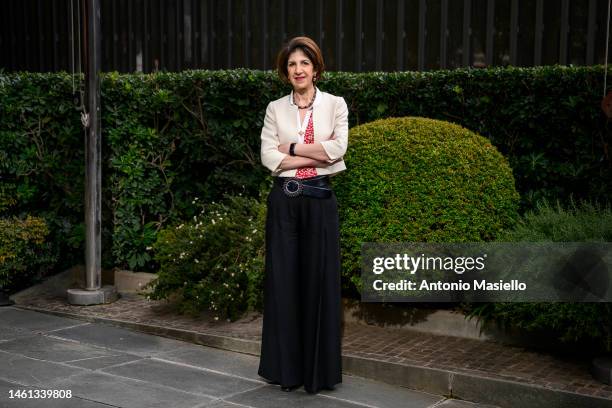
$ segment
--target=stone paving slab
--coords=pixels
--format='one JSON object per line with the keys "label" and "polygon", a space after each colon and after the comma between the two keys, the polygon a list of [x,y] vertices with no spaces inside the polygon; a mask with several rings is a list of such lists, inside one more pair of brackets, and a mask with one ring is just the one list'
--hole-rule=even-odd
{"label": "stone paving slab", "polygon": [[44,315],[32,311],[10,307],[0,307],[0,328],[18,328],[21,330],[28,330],[34,332],[45,332],[83,324],[82,320],[71,319],[63,317]]}
{"label": "stone paving slab", "polygon": [[63,364],[38,360],[0,351],[0,379],[7,381],[24,385],[39,386],[45,386],[51,381],[61,377],[67,377],[78,374],[86,370],[80,368],[67,366]]}
{"label": "stone paving slab", "polygon": [[183,342],[177,340],[154,336],[125,329],[105,324],[87,324],[70,328],[53,331],[54,336],[62,339],[71,340],[96,346],[115,350],[128,352],[140,356],[146,357],[169,351],[175,350],[181,346]]}
{"label": "stone paving slab", "polygon": [[219,398],[253,389],[263,385],[262,381],[252,381],[224,373],[214,372],[191,366],[152,359],[145,359],[101,370],[111,374],[158,384],[188,392]]}
{"label": "stone paving slab", "polygon": [[115,354],[111,356],[85,358],[63,362],[67,365],[84,368],[91,370],[97,370],[117,365],[135,361],[143,359],[142,357],[131,354],[114,351]]}
{"label": "stone paving slab", "polygon": [[[311,395],[301,390],[296,390],[291,392],[279,393],[278,387],[268,386],[264,386],[248,392],[239,394],[226,400],[232,402],[242,403],[255,408],[285,408],[289,407],[312,408],[361,408],[365,405],[356,404],[339,398],[324,397],[319,395]],[[428,405],[422,405],[419,407],[425,407]],[[406,408],[411,407],[406,404]]]}
{"label": "stone paving slab", "polygon": [[259,358],[255,356],[244,354],[239,354],[209,347],[194,346],[192,347],[184,347],[179,350],[159,354],[155,359],[172,362],[188,364],[213,371],[228,373],[247,379],[258,381],[264,380],[257,374],[259,365]]}
{"label": "stone paving slab", "polygon": [[0,327],[0,343],[13,340],[19,338],[30,336],[32,335],[32,331],[26,330],[18,329],[6,326],[2,326],[4,327]]}
{"label": "stone paving slab", "polygon": [[116,356],[118,354],[112,351],[79,343],[62,341],[63,340],[41,335],[37,335],[29,337],[13,340],[8,342],[0,343],[0,350],[11,353],[20,354],[27,357],[54,362],[65,362],[83,359],[84,358],[95,358]]}
{"label": "stone paving slab", "polygon": [[74,395],[85,397],[89,399],[119,407],[142,408],[190,408],[203,403],[214,401],[210,397],[185,392],[156,384],[95,372],[87,372],[71,377],[51,382],[50,386],[55,389],[70,389]]}

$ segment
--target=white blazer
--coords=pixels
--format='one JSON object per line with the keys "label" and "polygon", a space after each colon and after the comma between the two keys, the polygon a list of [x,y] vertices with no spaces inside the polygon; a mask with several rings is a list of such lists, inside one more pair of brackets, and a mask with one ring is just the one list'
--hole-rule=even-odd
{"label": "white blazer", "polygon": [[[328,167],[317,168],[317,175],[331,175],[346,169],[345,163],[342,159],[348,146],[348,112],[347,103],[341,98],[318,90],[312,108],[314,135],[314,141],[321,143],[331,162],[340,159]],[[293,102],[293,93],[268,103],[261,135],[261,163],[270,170],[273,176],[294,177],[297,169],[283,170],[279,169],[280,164],[286,155],[278,150],[279,144],[292,143],[299,143],[299,114],[297,106]],[[335,139],[330,139],[333,133]]]}

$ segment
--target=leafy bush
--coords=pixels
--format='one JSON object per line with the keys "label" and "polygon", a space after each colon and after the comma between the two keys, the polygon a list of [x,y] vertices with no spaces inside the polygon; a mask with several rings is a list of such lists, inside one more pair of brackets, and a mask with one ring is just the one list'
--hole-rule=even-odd
{"label": "leafy bush", "polygon": [[[491,303],[471,306],[468,314],[478,317],[484,321],[494,321],[506,327],[514,327],[534,332],[546,332],[565,343],[595,343],[594,351],[601,349],[612,352],[612,306],[608,303]],[[558,203],[554,206],[544,201],[538,205],[536,210],[526,213],[514,229],[501,234],[498,240],[512,242],[535,242],[542,241],[565,242],[610,242],[612,238],[612,208],[586,202],[578,204],[572,203],[568,208],[564,208]]]}
{"label": "leafy bush", "polygon": [[265,205],[254,199],[240,196],[227,197],[224,202],[205,205],[200,213],[189,222],[161,230],[156,241],[152,248],[155,252],[155,259],[161,264],[157,279],[149,285],[154,289],[149,296],[154,299],[167,299],[175,296],[180,311],[196,314],[202,310],[212,310],[216,319],[226,317],[232,319],[239,317],[244,311],[261,309],[263,302],[262,295],[264,268],[263,258],[264,246]]}
{"label": "leafy bush", "polygon": [[[171,187],[175,175],[169,157],[174,151],[173,140],[159,135],[156,130],[139,125],[137,121],[127,120],[109,131],[107,136],[113,149],[110,164],[112,171],[109,177],[110,186],[114,193],[112,205],[113,223],[113,243],[112,252],[115,259],[125,261],[131,270],[138,268],[153,269],[150,265],[151,257],[145,249],[155,241],[157,233],[165,223],[172,206],[173,194]],[[121,139],[130,139],[130,144],[122,143]]]}
{"label": "leafy bush", "polygon": [[48,229],[44,219],[29,216],[24,220],[15,218],[9,219],[0,219],[0,290],[15,291],[30,285],[45,274],[49,268],[56,260],[49,245],[46,241],[48,234]]}
{"label": "leafy bush", "polygon": [[577,204],[573,201],[565,208],[558,202],[552,206],[548,201],[542,201],[536,205],[536,209],[525,213],[513,229],[502,232],[498,237],[498,241],[515,242],[538,242],[542,241],[563,242],[612,242],[612,206],[583,201]]}
{"label": "leafy bush", "polygon": [[345,157],[349,171],[333,179],[340,207],[343,273],[356,283],[359,272],[361,243],[366,242],[476,242],[494,239],[499,232],[512,225],[516,221],[519,197],[514,187],[514,180],[506,159],[484,138],[460,126],[446,122],[422,118],[394,118],[374,121],[351,129],[349,149]]}
{"label": "leafy bush", "polygon": [[9,218],[15,216],[22,219],[29,215],[45,218],[49,231],[48,241],[54,247],[53,252],[59,252],[61,260],[59,269],[83,262],[83,237],[79,232],[83,226],[84,168],[83,135],[78,112],[73,101],[71,77],[64,73],[51,74],[25,73],[0,75],[0,217]]}

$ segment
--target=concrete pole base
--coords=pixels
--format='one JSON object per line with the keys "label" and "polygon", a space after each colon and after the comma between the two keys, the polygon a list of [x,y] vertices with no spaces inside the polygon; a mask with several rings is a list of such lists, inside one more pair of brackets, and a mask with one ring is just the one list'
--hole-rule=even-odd
{"label": "concrete pole base", "polygon": [[1,291],[0,292],[0,306],[9,306],[14,304],[14,303],[6,294]]}
{"label": "concrete pole base", "polygon": [[612,386],[612,356],[607,356],[605,357],[600,357],[596,358],[592,361],[591,368],[591,373],[594,378],[598,381]]}
{"label": "concrete pole base", "polygon": [[96,290],[74,289],[68,289],[67,294],[67,299],[69,304],[78,305],[90,305],[112,303],[118,299],[118,295],[114,286],[106,285],[101,288]]}

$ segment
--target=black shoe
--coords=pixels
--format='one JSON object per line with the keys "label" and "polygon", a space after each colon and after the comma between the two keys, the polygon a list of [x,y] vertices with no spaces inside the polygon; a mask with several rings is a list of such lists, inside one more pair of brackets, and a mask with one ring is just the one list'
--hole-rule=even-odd
{"label": "black shoe", "polygon": [[300,387],[300,385],[296,385],[292,386],[285,386],[281,387],[281,390],[286,392],[290,392]]}

